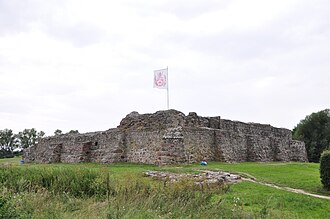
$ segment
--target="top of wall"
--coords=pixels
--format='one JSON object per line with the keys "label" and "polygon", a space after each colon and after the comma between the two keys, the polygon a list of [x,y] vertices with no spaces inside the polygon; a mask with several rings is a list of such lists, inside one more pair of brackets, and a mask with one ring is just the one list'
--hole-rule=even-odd
{"label": "top of wall", "polygon": [[[214,117],[205,117],[199,116],[194,112],[190,112],[187,116],[181,112],[173,109],[171,110],[157,111],[156,113],[144,114],[140,114],[136,111],[132,112],[122,119],[119,126],[116,128],[112,128],[106,131],[74,134],[62,134],[55,137],[60,141],[64,141],[73,138],[77,139],[82,138],[88,138],[98,134],[116,131],[130,131],[139,130],[156,131],[179,127],[186,128],[200,128],[217,129],[225,131],[229,131],[238,133],[254,135],[269,135],[269,132],[276,136],[282,137],[286,136],[291,138],[291,131],[283,128],[277,128],[267,124],[251,123],[245,123],[237,121],[233,121],[225,119],[221,119],[220,116]],[[46,141],[52,139],[53,136],[42,139]]]}
{"label": "top of wall", "polygon": [[141,130],[139,129],[148,130],[162,130],[170,128],[174,128],[180,126],[184,128],[205,128],[218,129],[237,132],[240,133],[258,135],[269,135],[269,133],[273,133],[274,135],[291,137],[291,131],[287,129],[280,128],[276,128],[272,126],[267,124],[251,123],[245,123],[237,121],[225,120],[220,118],[220,116],[214,117],[205,117],[199,116],[194,112],[190,112],[187,116],[183,113],[179,111],[171,109],[173,110],[158,111],[152,114],[140,114],[135,111],[129,114],[120,122],[119,129],[126,130]]}
{"label": "top of wall", "polygon": [[142,129],[140,128],[147,129],[158,130],[177,127],[178,126],[182,126],[184,125],[184,121],[185,115],[182,113],[178,111],[174,110],[167,110],[165,111],[157,111],[156,113],[152,114],[140,114],[136,111],[132,112],[125,117],[120,123],[119,127],[117,128],[124,129]]}
{"label": "top of wall", "polygon": [[202,127],[220,129],[220,117],[203,117],[199,116],[195,113],[189,113],[187,116],[181,112],[176,110],[166,110],[164,111],[158,111],[152,114],[140,114],[134,111],[126,116],[120,123],[118,128],[123,129],[140,129],[157,130],[161,130],[169,128],[174,128],[179,126],[184,127]]}

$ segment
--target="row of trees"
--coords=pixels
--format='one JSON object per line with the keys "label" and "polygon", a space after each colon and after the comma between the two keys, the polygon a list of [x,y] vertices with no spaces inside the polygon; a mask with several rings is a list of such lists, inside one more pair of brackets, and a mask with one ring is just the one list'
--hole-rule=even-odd
{"label": "row of trees", "polygon": [[36,129],[32,128],[33,129],[25,129],[17,134],[14,134],[12,130],[8,129],[0,130],[0,158],[5,157],[12,157],[14,153],[14,149],[19,148],[21,149],[29,147],[34,145],[37,143],[38,139],[42,138],[45,134],[46,133],[42,131],[38,132]]}
{"label": "row of trees", "polygon": [[33,129],[25,129],[17,134],[14,134],[12,130],[8,129],[0,130],[0,149],[3,150],[7,150],[11,151],[15,149],[16,148],[26,148],[34,145],[37,143],[38,139],[42,138],[45,134],[43,131],[38,132],[36,129],[32,128]]}
{"label": "row of trees", "polygon": [[308,159],[311,162],[319,162],[322,152],[326,150],[326,149],[330,149],[330,112],[329,108],[324,110],[320,111],[307,116],[302,120],[300,122],[293,130],[293,138],[299,140],[303,141],[305,142]]}
{"label": "row of trees", "polygon": [[[10,157],[12,156],[15,149],[22,149],[27,148],[33,146],[37,143],[39,139],[45,136],[45,132],[41,131],[37,131],[36,129],[32,128],[30,129],[25,129],[17,134],[13,133],[12,129],[8,129],[0,130],[0,158],[5,157]],[[59,135],[63,134],[61,130],[57,129],[54,133],[54,135]],[[72,130],[67,133],[71,134],[74,134],[79,133],[78,130]]]}

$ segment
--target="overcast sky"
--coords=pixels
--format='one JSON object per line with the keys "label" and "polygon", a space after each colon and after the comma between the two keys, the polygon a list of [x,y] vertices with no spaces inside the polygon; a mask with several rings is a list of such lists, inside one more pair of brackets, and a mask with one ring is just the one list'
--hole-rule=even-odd
{"label": "overcast sky", "polygon": [[226,119],[261,123],[291,129],[308,114],[330,107],[330,1],[326,0],[185,0],[123,0],[119,1],[99,0],[0,0],[0,129],[10,128],[17,132],[27,127],[45,131],[47,135],[52,135],[55,129],[60,129],[64,132],[74,129],[84,132],[103,130],[116,127],[122,118],[132,111],[150,113],[166,109],[166,90],[153,88],[153,70],[169,67],[170,107],[186,114],[193,112],[203,116],[220,116]]}

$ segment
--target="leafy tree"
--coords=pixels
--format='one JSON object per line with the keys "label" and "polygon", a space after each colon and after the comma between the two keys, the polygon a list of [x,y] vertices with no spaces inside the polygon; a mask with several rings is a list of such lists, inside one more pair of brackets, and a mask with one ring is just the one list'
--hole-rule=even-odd
{"label": "leafy tree", "polygon": [[71,130],[67,133],[70,134],[79,134],[79,131],[77,130]]}
{"label": "leafy tree", "polygon": [[13,152],[14,149],[18,147],[18,141],[17,137],[13,132],[11,129],[3,129],[5,130],[0,130],[0,150],[5,150],[9,152]]}
{"label": "leafy tree", "polygon": [[308,160],[311,162],[319,162],[320,156],[323,151],[330,146],[330,109],[326,109],[313,114],[306,116],[305,120],[301,120],[299,124],[293,129],[293,139],[301,140],[305,142],[307,152]]}
{"label": "leafy tree", "polygon": [[39,131],[37,134],[38,139],[39,139],[45,136],[45,132],[43,131]]}
{"label": "leafy tree", "polygon": [[3,129],[5,130],[0,130],[0,158],[6,158],[15,157],[14,152],[13,150],[19,146],[17,137],[13,132],[11,129]]}
{"label": "leafy tree", "polygon": [[33,128],[29,129],[25,129],[21,132],[18,133],[18,137],[20,142],[20,146],[23,148],[27,148],[35,145],[38,141],[38,139],[42,138],[45,134],[43,131],[37,132],[37,130]]}
{"label": "leafy tree", "polygon": [[54,133],[55,136],[63,134],[61,130],[57,129],[56,129]]}

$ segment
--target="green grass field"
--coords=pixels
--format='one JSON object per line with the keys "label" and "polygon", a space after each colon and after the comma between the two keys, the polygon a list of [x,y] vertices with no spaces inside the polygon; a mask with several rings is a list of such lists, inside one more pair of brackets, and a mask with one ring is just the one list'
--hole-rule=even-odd
{"label": "green grass field", "polygon": [[[201,169],[206,168],[204,169],[216,170],[218,169],[228,171],[232,173],[238,173],[249,178],[249,177],[253,177],[262,182],[271,183],[281,186],[291,187],[298,189],[302,189],[309,192],[317,194],[330,195],[330,192],[323,190],[322,185],[320,181],[319,164],[317,163],[278,163],[274,162],[268,163],[262,163],[250,162],[230,164],[228,163],[221,163],[215,162],[208,165],[209,166],[202,167],[198,165],[195,165],[196,168]],[[187,169],[188,170],[192,169],[190,165]]]}
{"label": "green grass field", "polygon": [[198,189],[192,182],[188,180],[172,184],[156,181],[143,175],[144,171],[151,170],[173,172],[198,172],[203,169],[227,171],[233,173],[238,173],[245,177],[254,177],[257,181],[270,183],[282,186],[302,189],[312,193],[330,196],[329,192],[322,189],[319,176],[319,164],[311,163],[239,163],[235,164],[212,162],[207,166],[195,165],[176,165],[159,167],[154,165],[122,163],[118,164],[95,164],[91,163],[69,164],[19,164],[20,158],[0,159],[0,218],[330,218],[330,201],[299,194],[288,192],[246,181],[228,186],[222,186],[206,189]]}

